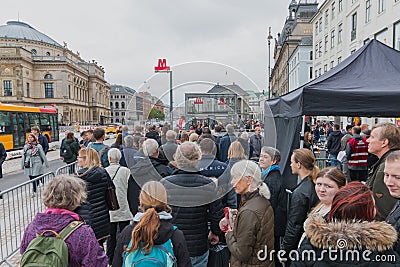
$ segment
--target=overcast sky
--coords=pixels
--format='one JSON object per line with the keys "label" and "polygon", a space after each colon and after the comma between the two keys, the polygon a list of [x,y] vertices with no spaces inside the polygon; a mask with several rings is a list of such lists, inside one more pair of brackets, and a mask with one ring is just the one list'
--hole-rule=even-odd
{"label": "overcast sky", "polygon": [[[98,0],[94,1],[86,0],[53,1],[47,0],[20,0],[2,2],[0,23],[4,25],[7,21],[19,19],[51,37],[59,43],[67,42],[69,50],[80,52],[81,57],[87,61],[94,59],[105,68],[107,81],[111,84],[120,84],[132,87],[136,90],[149,90],[152,94],[161,96],[169,86],[167,74],[157,74],[154,78],[154,68],[158,58],[166,58],[168,65],[180,67],[172,67],[174,86],[193,81],[203,81],[222,84],[235,82],[246,90],[262,90],[267,88],[268,78],[268,48],[266,38],[268,34],[268,27],[271,26],[274,37],[280,32],[288,12],[289,0],[204,0],[200,1],[184,0],[157,1],[153,0],[116,0],[112,1]],[[180,86],[175,95],[180,95],[186,91],[204,91],[211,86]],[[214,62],[219,64],[203,63],[182,64],[195,61]],[[273,54],[273,42],[271,48],[271,59]]]}

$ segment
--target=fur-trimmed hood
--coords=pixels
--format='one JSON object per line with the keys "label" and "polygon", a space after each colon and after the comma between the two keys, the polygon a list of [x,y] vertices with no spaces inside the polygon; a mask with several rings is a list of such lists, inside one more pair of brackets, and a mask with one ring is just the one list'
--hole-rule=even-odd
{"label": "fur-trimmed hood", "polygon": [[363,221],[337,221],[328,223],[320,216],[310,217],[305,229],[306,235],[309,239],[311,244],[315,247],[323,249],[364,249],[381,252],[392,248],[397,239],[397,232],[392,226],[385,222],[379,222],[375,221],[371,222]]}

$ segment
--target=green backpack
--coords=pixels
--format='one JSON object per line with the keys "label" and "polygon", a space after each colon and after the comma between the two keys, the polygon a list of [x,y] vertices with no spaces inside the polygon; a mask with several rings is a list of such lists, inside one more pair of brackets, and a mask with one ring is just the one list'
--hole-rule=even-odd
{"label": "green backpack", "polygon": [[[68,248],[65,241],[73,232],[81,226],[85,222],[79,221],[72,221],[69,225],[62,230],[59,234],[52,230],[46,230],[31,241],[22,256],[21,263],[20,267],[42,267],[46,266],[59,267],[63,267],[68,266]],[[44,236],[45,232],[50,232],[54,234],[54,236]]]}

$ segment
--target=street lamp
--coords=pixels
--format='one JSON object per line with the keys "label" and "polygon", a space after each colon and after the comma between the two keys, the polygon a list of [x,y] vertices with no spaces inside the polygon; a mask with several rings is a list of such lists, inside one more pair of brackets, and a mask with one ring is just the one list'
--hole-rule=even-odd
{"label": "street lamp", "polygon": [[271,74],[270,57],[271,52],[270,48],[271,44],[271,39],[273,39],[273,36],[271,34],[271,27],[269,27],[269,34],[267,38],[268,42],[268,73],[268,99],[270,99],[270,93],[271,95],[270,89],[271,83],[270,78],[271,80]]}

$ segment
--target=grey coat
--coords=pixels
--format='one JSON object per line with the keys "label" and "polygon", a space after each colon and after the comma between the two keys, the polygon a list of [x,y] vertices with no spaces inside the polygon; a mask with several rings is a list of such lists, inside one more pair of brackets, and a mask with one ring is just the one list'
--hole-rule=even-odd
{"label": "grey coat", "polygon": [[113,211],[109,211],[110,215],[110,222],[128,221],[133,219],[133,216],[130,211],[127,198],[128,182],[131,173],[129,169],[125,167],[118,165],[120,164],[111,163],[111,165],[104,169],[108,172],[116,188],[116,193],[120,209]]}
{"label": "grey coat", "polygon": [[[25,146],[24,149],[24,153],[22,157],[21,164],[21,168],[25,170],[24,171],[25,175],[32,176],[36,176],[44,174],[45,172],[43,164],[48,168],[49,164],[46,157],[43,149],[41,145],[37,143],[37,152],[33,157],[32,154],[32,149],[27,149],[27,151]],[[25,168],[24,165],[25,161],[30,163],[30,168]]]}

